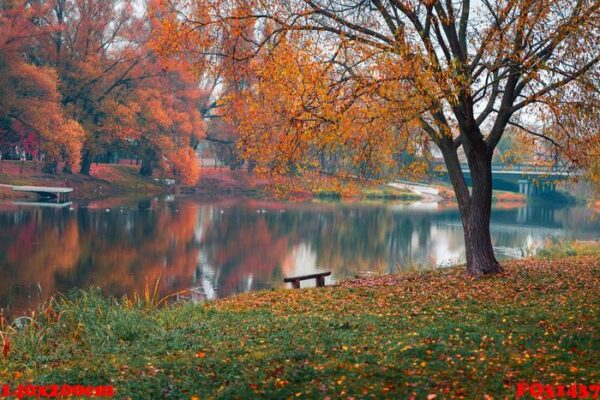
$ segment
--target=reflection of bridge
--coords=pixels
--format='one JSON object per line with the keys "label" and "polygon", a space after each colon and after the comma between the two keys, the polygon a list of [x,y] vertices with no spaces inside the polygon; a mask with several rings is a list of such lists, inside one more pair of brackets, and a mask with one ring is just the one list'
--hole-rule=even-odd
{"label": "reflection of bridge", "polygon": [[[549,227],[532,224],[524,224],[522,225],[513,223],[499,222],[500,223],[493,222],[490,226],[491,235],[503,233],[513,233],[526,232],[539,234],[541,236],[545,236],[550,237],[555,234],[565,232],[564,228]],[[436,226],[451,227],[462,230],[462,223],[459,221],[450,221],[448,222],[436,222]]]}
{"label": "reflection of bridge", "polygon": [[[556,181],[565,180],[574,176],[581,176],[580,172],[569,171],[561,168],[538,166],[527,164],[515,164],[511,165],[497,164],[493,164],[492,169],[493,188],[497,190],[507,190],[533,196],[556,192]],[[467,184],[471,185],[471,174],[467,164],[463,163],[461,168]]]}
{"label": "reflection of bridge", "polygon": [[[504,209],[495,207],[492,212],[492,225],[510,225],[520,229],[530,229],[538,227],[553,230],[560,230],[577,228],[582,231],[594,232],[600,230],[600,219],[590,221],[587,217],[571,215],[568,207],[557,207],[546,205],[525,205],[514,208]],[[415,225],[428,221],[446,225],[451,224],[462,227],[458,208],[452,207],[441,207],[434,202],[430,208],[416,208],[409,204],[399,204],[386,206],[392,211],[393,217],[399,219],[397,223],[408,218]]]}

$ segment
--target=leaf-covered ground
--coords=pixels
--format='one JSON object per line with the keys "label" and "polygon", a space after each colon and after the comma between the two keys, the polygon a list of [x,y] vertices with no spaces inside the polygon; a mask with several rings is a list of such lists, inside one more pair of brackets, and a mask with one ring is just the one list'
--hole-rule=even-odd
{"label": "leaf-covered ground", "polygon": [[203,305],[151,306],[148,301],[115,303],[88,291],[74,300],[58,302],[35,319],[34,326],[20,329],[5,327],[11,346],[7,358],[0,361],[0,382],[23,383],[113,384],[119,398],[147,399],[152,398],[430,398],[515,398],[515,383],[523,381],[553,384],[578,382],[587,385],[600,382],[600,254],[556,259],[534,259],[505,263],[506,274],[482,280],[465,279],[462,268],[352,280],[333,288],[266,291],[247,294]]}

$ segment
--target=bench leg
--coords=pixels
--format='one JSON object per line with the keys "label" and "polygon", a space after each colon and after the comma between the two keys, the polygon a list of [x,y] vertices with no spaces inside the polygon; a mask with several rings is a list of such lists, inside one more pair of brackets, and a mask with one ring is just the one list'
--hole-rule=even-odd
{"label": "bench leg", "polygon": [[295,289],[300,289],[300,280],[298,279],[292,281],[292,287]]}
{"label": "bench leg", "polygon": [[324,287],[325,285],[325,278],[324,276],[320,276],[316,278],[316,286],[319,287]]}

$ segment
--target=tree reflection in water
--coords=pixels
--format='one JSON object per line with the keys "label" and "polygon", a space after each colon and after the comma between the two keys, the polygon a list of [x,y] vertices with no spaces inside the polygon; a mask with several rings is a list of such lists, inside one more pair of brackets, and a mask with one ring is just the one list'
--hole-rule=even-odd
{"label": "tree reflection in water", "polygon": [[[333,271],[332,279],[342,279],[366,271],[384,273],[419,264],[438,265],[464,260],[463,237],[457,209],[434,206],[313,204],[262,202],[247,200],[201,203],[187,198],[173,201],[146,201],[135,204],[97,202],[71,210],[0,205],[0,306],[12,314],[22,312],[46,300],[55,293],[66,293],[72,289],[99,286],[108,294],[119,296],[141,291],[158,281],[161,295],[193,287],[193,297],[202,299],[219,297],[241,292],[283,285],[282,277],[321,269]],[[587,239],[600,237],[600,222],[590,218],[590,212],[583,208],[526,207],[494,210],[492,230],[496,250],[502,256],[519,256],[525,254],[526,248],[554,234]]]}

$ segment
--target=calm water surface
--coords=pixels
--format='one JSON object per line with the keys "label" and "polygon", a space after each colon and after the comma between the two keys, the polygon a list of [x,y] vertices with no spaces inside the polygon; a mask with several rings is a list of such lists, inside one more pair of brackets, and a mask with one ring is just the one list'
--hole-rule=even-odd
{"label": "calm water surface", "polygon": [[[99,286],[108,294],[123,295],[142,292],[146,286],[153,287],[158,279],[162,295],[189,288],[187,295],[195,299],[212,299],[246,291],[282,286],[282,277],[331,269],[333,281],[365,273],[387,273],[421,264],[442,266],[463,261],[465,253],[459,216],[456,207],[425,203],[403,204],[346,204],[263,202],[252,200],[233,200],[206,202],[189,199],[166,198],[134,202],[102,201],[60,208],[0,203],[0,307],[10,314],[23,312],[39,304],[55,293],[68,293],[71,289]],[[600,221],[587,209],[580,207],[527,206],[494,209],[492,234],[496,251],[500,257],[521,257],[532,253],[550,238],[600,239]]]}

